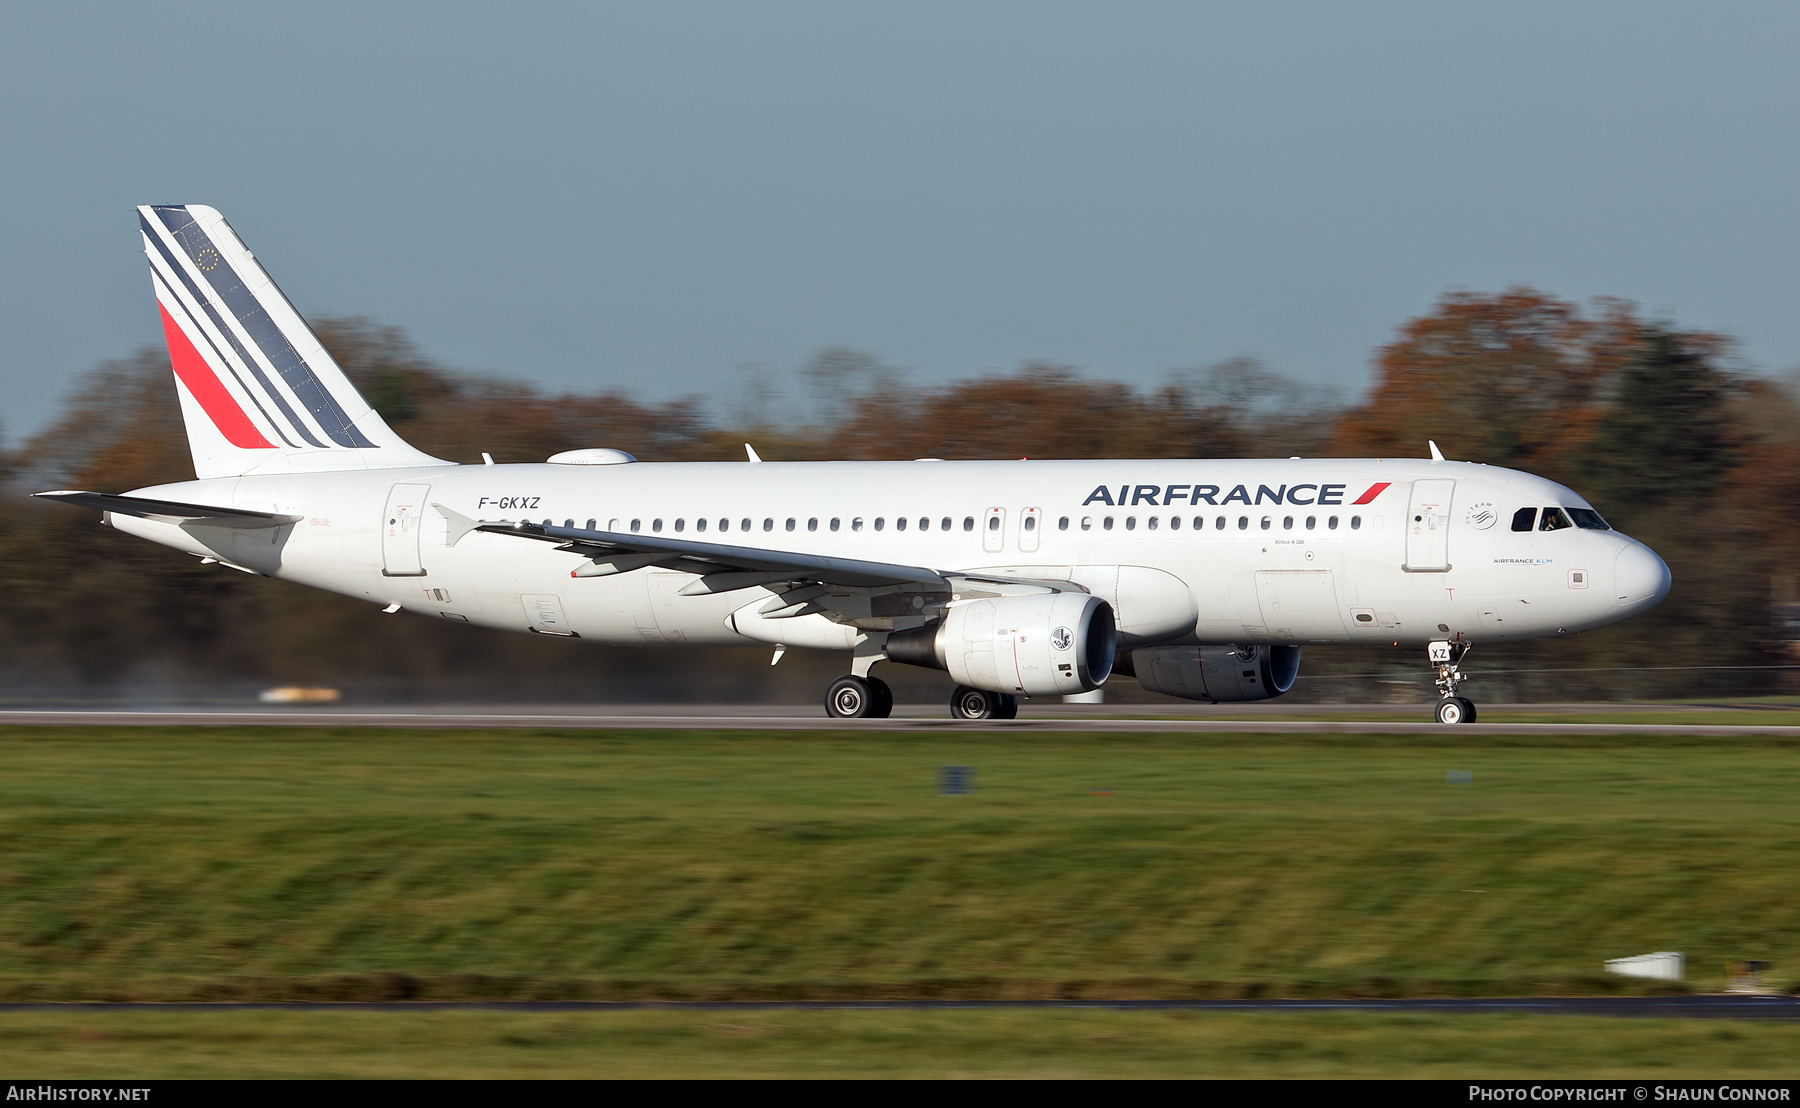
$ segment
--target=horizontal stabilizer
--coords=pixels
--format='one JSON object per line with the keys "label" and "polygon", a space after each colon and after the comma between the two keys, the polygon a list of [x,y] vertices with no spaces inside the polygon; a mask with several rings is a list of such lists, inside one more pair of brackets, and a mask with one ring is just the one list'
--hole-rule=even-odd
{"label": "horizontal stabilizer", "polygon": [[200,505],[86,491],[65,490],[37,493],[36,497],[103,511],[179,525],[192,523],[246,530],[281,527],[301,521],[305,516]]}

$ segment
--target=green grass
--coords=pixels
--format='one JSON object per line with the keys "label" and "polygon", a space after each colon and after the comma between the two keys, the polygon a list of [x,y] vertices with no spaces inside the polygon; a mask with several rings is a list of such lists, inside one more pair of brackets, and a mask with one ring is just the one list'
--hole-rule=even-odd
{"label": "green grass", "polygon": [[786,1010],[758,1012],[627,1012],[560,1014],[469,1012],[0,1013],[0,1057],[18,1078],[345,1077],[1162,1077],[1682,1078],[1792,1078],[1800,1048],[1800,1028],[1792,1024],[1493,1015],[1439,1017],[1405,1014],[1219,1014],[1045,1010],[895,1012]]}
{"label": "green grass", "polygon": [[[0,996],[22,999],[189,998],[1414,995],[1600,991],[1632,984],[1599,975],[1603,958],[1670,948],[1687,952],[1694,986],[1717,987],[1728,958],[1768,959],[1783,983],[1800,977],[1800,903],[1791,878],[1800,859],[1800,742],[1766,737],[1507,738],[838,733],[528,732],[253,729],[18,729],[0,731]],[[945,763],[976,767],[973,795],[938,796],[935,773]],[[1446,769],[1473,770],[1473,784],[1446,785]]]}

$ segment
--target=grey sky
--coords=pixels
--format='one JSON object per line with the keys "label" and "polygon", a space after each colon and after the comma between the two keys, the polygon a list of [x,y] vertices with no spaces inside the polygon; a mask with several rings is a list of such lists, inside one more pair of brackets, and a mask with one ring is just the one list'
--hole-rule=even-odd
{"label": "grey sky", "polygon": [[1523,281],[1565,296],[1621,295],[1687,325],[1727,330],[1765,370],[1800,363],[1795,271],[1797,6],[1790,4],[1371,4],[679,2],[633,4],[8,5],[0,15],[0,195],[11,218],[0,262],[0,418],[11,435],[41,424],[78,371],[160,337],[131,204],[198,201],[219,206],[304,313],[364,313],[401,326],[445,363],[573,388],[628,387],[651,399],[704,391],[731,402],[744,363],[789,370],[826,343],[862,347],[929,383],[1042,357],[1140,383],[1175,369],[1247,353],[1302,379],[1360,388],[1372,348],[1449,286],[1488,290]]}

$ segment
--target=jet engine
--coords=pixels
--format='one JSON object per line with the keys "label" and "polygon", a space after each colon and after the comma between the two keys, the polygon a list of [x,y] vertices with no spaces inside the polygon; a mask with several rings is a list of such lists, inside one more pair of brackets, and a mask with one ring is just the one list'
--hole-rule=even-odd
{"label": "jet engine", "polygon": [[1218,703],[1267,700],[1290,691],[1298,675],[1301,651],[1298,646],[1185,646],[1136,649],[1120,657],[1119,671],[1133,674],[1145,689],[1181,698]]}
{"label": "jet engine", "polygon": [[889,660],[947,671],[957,683],[990,692],[1032,695],[1074,694],[1102,686],[1112,671],[1116,634],[1113,610],[1107,602],[1086,593],[1064,592],[970,600],[952,604],[943,617],[916,628],[890,633],[884,649]]}

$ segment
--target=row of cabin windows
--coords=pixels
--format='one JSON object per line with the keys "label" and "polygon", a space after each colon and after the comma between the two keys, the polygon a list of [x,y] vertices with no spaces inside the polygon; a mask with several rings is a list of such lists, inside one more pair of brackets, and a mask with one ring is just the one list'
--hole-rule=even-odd
{"label": "row of cabin windows", "polygon": [[[1226,530],[1231,526],[1228,517],[1221,515],[1214,519],[1213,530]],[[1252,517],[1245,515],[1236,518],[1236,528],[1241,531],[1250,529]],[[1197,531],[1206,529],[1206,517],[1197,515],[1192,517],[1191,528]],[[1319,517],[1308,515],[1302,523],[1305,530],[1315,530],[1319,524]],[[1274,517],[1265,515],[1260,518],[1259,529],[1268,531],[1274,527]],[[1296,525],[1296,516],[1286,516],[1281,519],[1282,530],[1293,530]],[[1107,515],[1099,520],[1102,530],[1112,530],[1115,526],[1115,518]],[[1161,517],[1151,516],[1146,519],[1146,529],[1157,530],[1161,525]],[[1325,520],[1327,530],[1337,530],[1340,525],[1340,517],[1333,515]],[[1136,530],[1138,523],[1137,516],[1125,516],[1124,525],[1125,530]],[[1180,530],[1183,524],[1182,517],[1173,516],[1168,519],[1168,527],[1172,530]],[[1082,517],[1079,527],[1084,531],[1091,530],[1095,522],[1094,517]],[[1362,516],[1351,516],[1349,522],[1350,530],[1359,530],[1362,524]],[[1068,530],[1070,523],[1068,516],[1058,520],[1058,530]]]}
{"label": "row of cabin windows", "polygon": [[[1231,524],[1227,516],[1220,515],[1213,521],[1213,530],[1227,530]],[[986,525],[989,531],[999,531],[1002,522],[998,515],[989,515]],[[1026,532],[1036,531],[1036,515],[1025,515],[1022,526]],[[1251,528],[1251,516],[1238,516],[1235,527],[1242,532]],[[1191,529],[1198,531],[1206,529],[1206,516],[1192,516]],[[949,531],[955,527],[952,517],[942,517],[938,522],[938,530]],[[918,517],[917,530],[928,531],[933,527],[931,517]],[[1100,519],[1101,529],[1109,531],[1115,529],[1115,517],[1105,516]],[[1282,530],[1293,530],[1296,525],[1296,516],[1284,516],[1281,521]],[[1319,523],[1319,516],[1304,517],[1303,529],[1315,530]],[[961,522],[961,529],[967,532],[975,530],[975,518],[967,515]],[[745,517],[739,521],[739,530],[750,533],[754,528],[754,520]],[[906,531],[909,526],[909,518],[901,517],[893,521],[895,531]],[[1159,530],[1162,517],[1151,516],[1146,519],[1147,530]],[[1341,519],[1334,514],[1325,520],[1327,530],[1338,530]],[[1094,527],[1095,517],[1081,517],[1079,528],[1086,532]],[[777,528],[773,517],[761,520],[761,531],[772,532]],[[1137,530],[1138,516],[1125,516],[1124,530]],[[717,520],[717,531],[730,532],[732,522],[728,517]],[[1261,516],[1260,530],[1271,530],[1274,525],[1274,516]],[[707,532],[710,520],[703,518],[694,521],[695,532]],[[1181,530],[1183,517],[1173,516],[1168,519],[1169,530]],[[687,529],[685,517],[673,520],[673,530],[679,534]],[[865,521],[858,516],[850,521],[850,531],[861,532]],[[798,529],[798,518],[786,518],[784,531],[793,532]],[[809,518],[804,527],[809,532],[819,531],[819,518]],[[828,524],[828,531],[839,532],[843,523],[840,518],[831,518]],[[630,532],[637,533],[643,530],[643,519],[632,519],[629,525]],[[885,517],[874,517],[872,530],[883,531],[887,523]],[[651,520],[650,530],[658,534],[664,529],[664,519]],[[1070,517],[1065,516],[1058,519],[1058,530],[1067,531],[1072,523]],[[1361,529],[1362,516],[1351,516],[1348,522],[1351,530]],[[598,530],[598,519],[587,519],[587,530]],[[574,520],[565,520],[564,526],[574,528]],[[1520,530],[1515,516],[1514,530]]]}
{"label": "row of cabin windows", "polygon": [[1511,530],[1515,532],[1529,532],[1535,529],[1543,531],[1555,531],[1572,527],[1604,531],[1611,529],[1597,511],[1587,508],[1563,508],[1551,506],[1542,508],[1541,521],[1538,508],[1526,507],[1517,510],[1512,518]]}
{"label": "row of cabin windows", "polygon": [[[755,529],[755,521],[745,517],[738,522],[738,530],[749,533]],[[799,530],[800,521],[796,518],[786,518],[782,526],[787,533]],[[934,525],[930,517],[919,517],[916,522],[919,531],[930,531]],[[776,530],[777,520],[771,517],[761,520],[761,530],[768,533]],[[937,523],[938,530],[949,531],[956,525],[951,517],[943,517]],[[861,532],[866,524],[862,517],[850,519],[849,529],[854,532]],[[711,522],[708,518],[694,520],[693,527],[696,532],[706,532]],[[805,531],[818,532],[821,521],[817,517],[805,520]],[[828,520],[827,529],[831,532],[839,532],[844,524],[840,517]],[[718,532],[732,531],[732,520],[720,517],[717,521]],[[899,531],[907,530],[912,521],[908,518],[895,518],[893,527]],[[888,522],[885,517],[877,517],[872,521],[873,531],[884,531]],[[686,532],[688,522],[684,517],[673,520],[673,531]],[[659,533],[664,529],[664,519],[650,520],[650,531]],[[964,517],[961,526],[963,531],[973,531],[975,527],[974,517]],[[628,530],[637,533],[643,531],[643,519],[632,519]],[[591,519],[586,522],[589,530],[597,529],[597,520]],[[998,524],[997,520],[990,520],[990,530]],[[564,524],[573,527],[572,520]]]}

